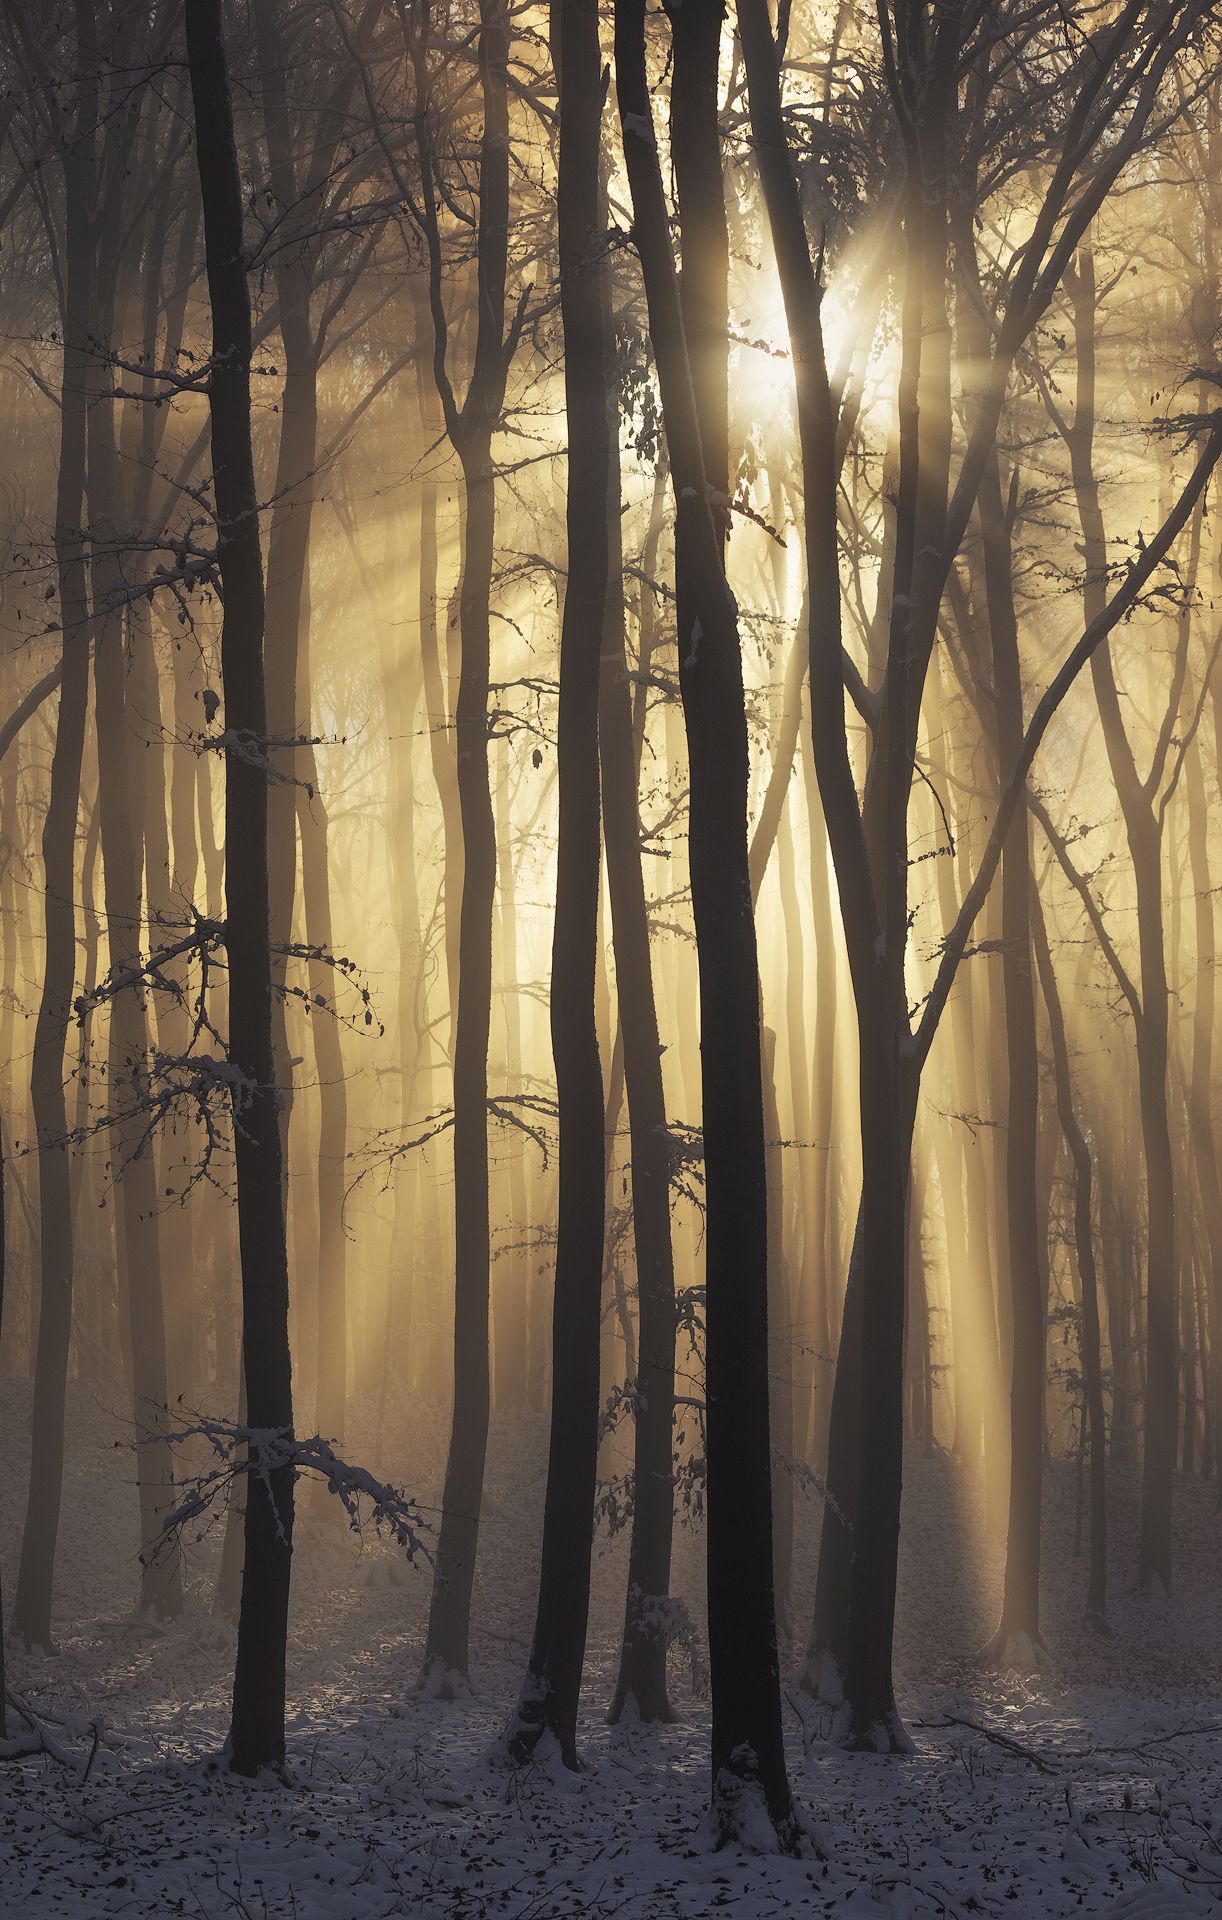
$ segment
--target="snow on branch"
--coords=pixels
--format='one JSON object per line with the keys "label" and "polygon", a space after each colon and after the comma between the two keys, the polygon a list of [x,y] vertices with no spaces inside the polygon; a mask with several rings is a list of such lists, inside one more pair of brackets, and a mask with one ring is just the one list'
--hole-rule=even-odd
{"label": "snow on branch", "polygon": [[379,1536],[389,1537],[413,1563],[419,1555],[432,1564],[432,1554],[424,1536],[431,1530],[416,1501],[402,1490],[377,1478],[363,1466],[343,1460],[328,1441],[317,1434],[303,1439],[287,1429],[255,1427],[200,1414],[191,1423],[141,1438],[135,1445],[170,1444],[204,1440],[218,1464],[180,1482],[178,1504],[164,1517],[161,1536],[151,1552],[159,1553],[193,1521],[217,1518],[217,1501],[226,1505],[242,1475],[253,1474],[264,1484],[276,1512],[271,1475],[288,1467],[296,1480],[307,1474],[316,1475],[341,1502],[352,1530],[362,1535],[370,1525]]}

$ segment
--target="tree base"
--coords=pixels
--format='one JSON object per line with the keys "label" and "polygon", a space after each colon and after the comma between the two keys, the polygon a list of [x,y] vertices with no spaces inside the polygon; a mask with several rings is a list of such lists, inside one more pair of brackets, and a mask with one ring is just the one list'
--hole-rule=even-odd
{"label": "tree base", "polygon": [[420,1698],[451,1703],[472,1698],[473,1691],[468,1674],[451,1667],[439,1657],[426,1657],[422,1671],[417,1681],[415,1691]]}
{"label": "tree base", "polygon": [[912,1757],[916,1752],[916,1746],[904,1725],[898,1709],[893,1703],[879,1711],[857,1713],[848,1702],[845,1707],[845,1726],[838,1743],[844,1751],[903,1757]]}
{"label": "tree base", "polygon": [[516,1709],[506,1728],[498,1749],[505,1760],[513,1767],[530,1766],[548,1761],[557,1762],[572,1774],[583,1771],[576,1750],[575,1726],[558,1726],[555,1697],[541,1677],[533,1672],[528,1674]]}
{"label": "tree base", "polygon": [[38,1655],[44,1658],[58,1658],[61,1648],[49,1629],[27,1627],[14,1620],[10,1628],[10,1638],[21,1645],[24,1652],[30,1655]]}
{"label": "tree base", "polygon": [[618,1684],[606,1717],[606,1723],[613,1726],[618,1725],[676,1724],[679,1717],[670,1702],[664,1681],[660,1689],[651,1684],[638,1689],[622,1679]]}
{"label": "tree base", "polygon": [[815,1652],[809,1651],[796,1680],[798,1689],[819,1703],[827,1706],[840,1707],[844,1701],[844,1679],[842,1666],[830,1649],[825,1647]]}
{"label": "tree base", "polygon": [[794,1807],[779,1817],[773,1816],[761,1781],[722,1769],[714,1780],[712,1802],[701,1828],[701,1836],[713,1852],[734,1845],[751,1854],[801,1857],[813,1850],[809,1837]]}
{"label": "tree base", "polygon": [[997,1670],[1030,1674],[1051,1672],[1056,1662],[1037,1628],[1022,1629],[1010,1627],[1003,1621],[993,1636],[979,1652],[979,1663]]}

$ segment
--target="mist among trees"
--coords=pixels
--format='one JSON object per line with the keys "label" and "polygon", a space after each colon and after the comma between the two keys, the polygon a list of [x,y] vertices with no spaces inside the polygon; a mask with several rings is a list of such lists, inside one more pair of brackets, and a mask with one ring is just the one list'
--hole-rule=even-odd
{"label": "mist among trees", "polygon": [[1215,1913],[1222,1889],[1217,1767],[1222,1654],[1222,1096],[1216,987],[1222,856],[1222,42],[1205,0],[880,0],[877,7],[707,0],[149,0],[14,0],[0,12],[0,1078],[0,1905],[11,1914],[572,1916]]}

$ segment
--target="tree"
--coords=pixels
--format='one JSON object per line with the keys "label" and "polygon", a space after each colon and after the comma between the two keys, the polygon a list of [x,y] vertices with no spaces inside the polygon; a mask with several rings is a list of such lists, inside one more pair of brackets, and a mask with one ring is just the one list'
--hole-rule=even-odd
{"label": "tree", "polygon": [[545,1729],[556,1736],[565,1765],[575,1768],[577,1716],[589,1602],[590,1542],[597,1466],[599,1370],[605,1179],[602,1076],[594,1007],[600,861],[598,730],[601,656],[609,575],[608,508],[611,467],[607,319],[601,268],[600,116],[603,95],[596,0],[575,0],[560,10],[555,54],[560,100],[557,220],[568,434],[567,541],[569,560],[561,637],[558,745],[559,836],[550,1006],[557,1090],[560,1155],[549,1458],[537,1612],[529,1666],[509,1740],[514,1758],[526,1758]]}
{"label": "tree", "polygon": [[[288,1324],[288,1273],[281,1177],[281,1145],[273,1058],[267,821],[267,713],[263,671],[264,587],[251,432],[251,315],[243,242],[241,188],[220,0],[186,0],[185,17],[213,340],[208,382],[218,572],[223,600],[221,656],[225,727],[225,937],[229,964],[230,1056],[235,1078],[233,1108],[242,1299],[243,1362],[248,1424],[270,1436],[291,1437],[293,1419]],[[288,1461],[247,1477],[241,1605],[228,1753],[232,1770],[249,1777],[284,1762],[285,1669],[294,1501],[294,1469]]]}
{"label": "tree", "polygon": [[[848,681],[872,731],[869,768],[859,797],[845,731],[834,455],[835,413],[823,337],[819,255],[812,255],[782,105],[777,53],[763,0],[743,0],[739,14],[753,133],[790,334],[805,498],[805,548],[811,606],[822,616],[811,644],[812,740],[840,897],[859,1032],[862,1194],[842,1337],[841,1475],[831,1491],[853,1526],[851,1574],[838,1584],[833,1650],[843,1645],[848,1739],[866,1748],[907,1749],[890,1674],[902,1477],[906,1194],[919,1078],[962,947],[957,933],[948,941],[915,1031],[910,1023],[905,972],[909,908],[908,814],[924,688],[943,595],[991,456],[1014,358],[1053,296],[1098,206],[1140,143],[1164,76],[1201,17],[1197,6],[1127,4],[1062,76],[1064,110],[1048,143],[1049,177],[1033,226],[1011,267],[953,487],[946,329],[947,204],[960,75],[978,61],[990,66],[1007,32],[1038,32],[1038,19],[986,23],[965,10],[903,5],[879,9],[884,66],[904,159],[904,249],[895,538],[889,625],[882,682],[864,692]],[[1015,764],[1003,770],[1006,798],[956,925],[980,909],[1015,801],[1011,786],[1042,731],[1035,723],[1066,670],[1063,666],[1031,719]],[[1114,622],[1110,613],[1092,620],[1073,655],[1085,663]],[[1118,620],[1141,565],[1109,605]]]}
{"label": "tree", "polygon": [[63,367],[55,522],[55,546],[63,651],[50,799],[43,829],[45,962],[34,1044],[31,1091],[38,1142],[41,1289],[32,1430],[32,1468],[14,1604],[13,1630],[29,1644],[51,1649],[53,1575],[62,1489],[65,1393],[71,1323],[74,1255],[67,1116],[62,1074],[75,975],[75,841],[88,696],[89,610],[85,543],[82,535],[87,423],[94,376],[89,337],[93,260],[91,221],[95,187],[98,49],[92,0],[76,0],[74,22],[79,89],[63,152],[64,191]]}
{"label": "tree", "polygon": [[487,1061],[491,1003],[491,942],[497,856],[486,754],[490,639],[489,604],[494,563],[496,477],[490,448],[503,408],[507,376],[526,319],[526,292],[506,327],[506,286],[509,214],[508,17],[503,0],[480,0],[478,44],[482,110],[476,215],[477,321],[470,381],[460,407],[447,366],[449,327],[445,306],[430,68],[432,30],[427,6],[415,28],[404,27],[415,79],[415,132],[433,340],[433,371],[446,431],[462,466],[466,505],[460,602],[461,666],[455,724],[463,861],[454,1052],[455,1285],[454,1397],[434,1586],[424,1655],[423,1684],[441,1697],[454,1697],[468,1678],[470,1614],[489,1417],[489,1247]]}
{"label": "tree", "polygon": [[767,1308],[768,1239],[758,978],[746,831],[747,745],[737,609],[721,567],[721,535],[711,500],[650,107],[643,3],[617,0],[615,19],[616,82],[624,151],[675,495],[679,674],[691,772],[690,861],[699,971],[706,1215],[706,1322],[705,1371],[710,1675],[713,1693],[712,1818],[716,1838],[758,1844],[761,1815],[775,1847],[795,1850],[799,1835],[784,1764],[772,1581]]}

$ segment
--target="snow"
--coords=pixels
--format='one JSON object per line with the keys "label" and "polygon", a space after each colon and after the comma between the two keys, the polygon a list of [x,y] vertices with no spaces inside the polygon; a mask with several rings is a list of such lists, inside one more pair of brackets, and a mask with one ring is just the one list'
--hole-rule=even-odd
{"label": "snow", "polygon": [[[975,1657],[997,1622],[1003,1555],[983,1530],[980,1495],[943,1456],[909,1460],[897,1655],[900,1698],[916,1751],[908,1758],[842,1752],[828,1741],[836,1710],[788,1686],[785,1713],[794,1794],[809,1841],[804,1859],[708,1847],[708,1714],[701,1657],[676,1649],[671,1679],[676,1725],[606,1724],[626,1581],[626,1535],[598,1539],[580,1775],[567,1774],[548,1740],[526,1769],[496,1758],[524,1677],[534,1598],[547,1434],[542,1419],[496,1415],[476,1594],[473,1687],[451,1704],[417,1690],[430,1582],[385,1540],[358,1538],[303,1499],[298,1517],[288,1739],[291,1782],[235,1783],[217,1763],[226,1728],[233,1629],[208,1609],[220,1537],[187,1543],[188,1616],[171,1626],[131,1617],[139,1543],[120,1395],[72,1386],[55,1658],[33,1658],[10,1644],[10,1684],[51,1748],[0,1762],[0,1914],[234,1917],[238,1920],[364,1920],[376,1917],[685,1920],[721,1915],[948,1916],[1216,1916],[1222,1891],[1222,1555],[1212,1486],[1177,1483],[1177,1584],[1156,1600],[1134,1590],[1137,1476],[1114,1474],[1111,1638],[1094,1635],[1082,1620],[1086,1565],[1073,1554],[1074,1469],[1053,1468],[1046,1507],[1044,1631],[1053,1664],[990,1671]],[[427,1515],[441,1483],[441,1409],[401,1401],[391,1409],[385,1458],[371,1457],[374,1408],[356,1403],[343,1454],[417,1495]],[[5,1473],[0,1490],[0,1552],[11,1599],[28,1466],[29,1383],[0,1382]],[[703,1640],[701,1528],[676,1532],[675,1591]],[[809,1614],[818,1504],[800,1502],[795,1617]],[[35,1744],[14,1711],[11,1749]],[[801,1647],[784,1650],[787,1681],[799,1670]]]}

